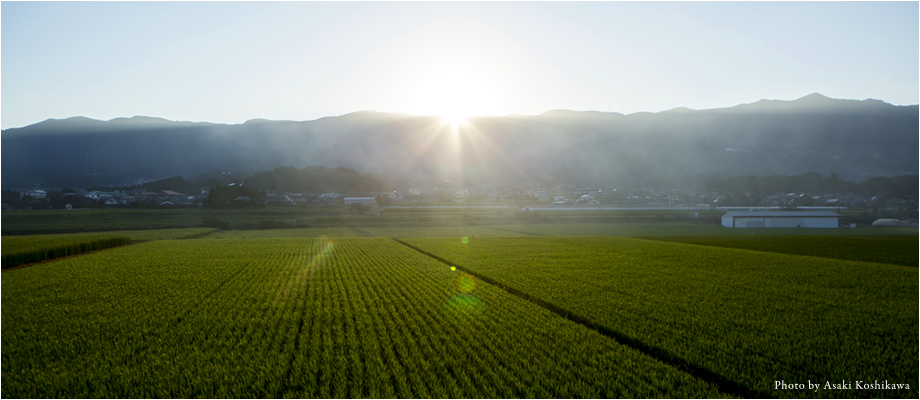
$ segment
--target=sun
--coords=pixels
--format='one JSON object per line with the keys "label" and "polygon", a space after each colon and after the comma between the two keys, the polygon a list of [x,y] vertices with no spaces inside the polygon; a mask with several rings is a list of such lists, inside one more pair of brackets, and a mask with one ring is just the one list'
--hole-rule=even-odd
{"label": "sun", "polygon": [[486,115],[499,115],[503,114],[501,97],[495,85],[482,74],[471,68],[460,65],[449,65],[434,69],[423,74],[415,81],[409,92],[407,103],[408,112],[419,115],[436,115],[441,117],[445,123],[456,125],[464,123],[469,116]]}
{"label": "sun", "polygon": [[467,118],[470,116],[465,113],[457,113],[455,114],[451,113],[447,113],[440,116],[445,123],[452,125],[458,125],[466,122]]}

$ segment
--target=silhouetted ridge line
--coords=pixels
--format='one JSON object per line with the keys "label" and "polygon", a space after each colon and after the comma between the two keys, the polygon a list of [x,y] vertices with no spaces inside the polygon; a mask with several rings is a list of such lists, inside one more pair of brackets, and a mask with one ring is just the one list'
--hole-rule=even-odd
{"label": "silhouetted ridge line", "polygon": [[771,175],[836,174],[842,179],[860,181],[875,177],[917,174],[918,106],[896,106],[876,100],[844,100],[812,95],[793,101],[767,100],[726,108],[699,110],[680,108],[662,112],[622,114],[591,111],[549,111],[541,115],[471,118],[452,135],[438,117],[364,111],[306,122],[257,120],[233,125],[198,122],[174,122],[152,117],[117,118],[107,122],[81,118],[54,120],[2,131],[2,181],[4,189],[41,188],[87,188],[93,186],[126,186],[173,176],[195,177],[215,170],[233,172],[232,178],[286,166],[300,169],[308,166],[343,167],[359,172],[370,172],[411,182],[447,178],[495,186],[572,185],[669,188],[700,184],[687,176]]}

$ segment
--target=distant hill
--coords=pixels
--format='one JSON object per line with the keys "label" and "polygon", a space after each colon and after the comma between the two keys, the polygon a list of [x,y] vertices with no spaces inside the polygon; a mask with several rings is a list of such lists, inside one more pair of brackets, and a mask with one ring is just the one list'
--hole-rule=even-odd
{"label": "distant hill", "polygon": [[88,187],[94,185],[129,185],[176,176],[194,177],[220,171],[246,175],[283,166],[302,168],[311,165],[349,168],[361,173],[372,173],[409,180],[467,181],[511,185],[537,182],[585,184],[643,185],[684,183],[689,176],[790,175],[814,172],[857,181],[872,177],[918,173],[919,106],[896,106],[877,100],[840,100],[814,94],[792,101],[765,100],[728,108],[698,111],[680,108],[662,112],[630,114],[553,110],[537,116],[475,117],[456,134],[438,118],[364,111],[307,122],[255,120],[235,125],[167,121],[159,118],[137,117],[100,121],[82,117],[48,121],[2,131],[2,185],[5,190],[27,187]]}

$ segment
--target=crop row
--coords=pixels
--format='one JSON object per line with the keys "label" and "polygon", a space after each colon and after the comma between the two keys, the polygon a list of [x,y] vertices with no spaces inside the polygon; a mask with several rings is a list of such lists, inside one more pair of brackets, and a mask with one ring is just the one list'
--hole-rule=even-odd
{"label": "crop row", "polygon": [[709,384],[462,273],[391,240],[375,238],[332,239],[300,239],[157,241],[7,273],[2,281],[2,369],[4,397],[375,397],[478,397],[724,397]]}
{"label": "crop row", "polygon": [[229,254],[204,247],[194,248],[195,263],[188,263],[189,254],[175,251],[183,241],[157,241],[54,262],[20,270],[4,272],[2,283],[2,396],[24,398],[122,397],[113,394],[106,378],[123,370],[122,366],[134,359],[155,341],[187,317],[202,299],[233,278],[245,265],[240,254]]}
{"label": "crop row", "polygon": [[40,236],[2,237],[2,268],[6,269],[20,265],[44,261],[102,249],[124,245],[130,243],[130,237],[114,235],[97,235],[93,236],[73,235],[38,235]]}
{"label": "crop row", "polygon": [[[220,231],[218,228],[177,228],[173,229],[153,229],[137,230],[115,231],[105,232],[105,234],[111,235],[128,236],[133,243],[143,242],[155,240],[166,240],[189,239],[204,237]],[[81,233],[78,235],[97,235],[100,233]]]}
{"label": "crop row", "polygon": [[206,236],[207,239],[242,239],[265,238],[313,238],[321,236],[330,237],[355,237],[356,233],[353,229],[346,227],[307,227],[305,228],[283,229],[249,230],[223,230]]}
{"label": "crop row", "polygon": [[[916,268],[621,238],[582,237],[578,238],[478,238],[464,243],[457,239],[406,239],[407,243],[471,271],[591,322],[653,350],[703,370],[707,370],[762,394],[781,397],[917,397],[918,273]],[[776,392],[775,382],[876,380],[910,384],[910,390],[862,392],[817,391],[800,390]]]}
{"label": "crop row", "polygon": [[649,239],[683,243],[781,253],[812,256],[848,260],[891,264],[918,267],[918,237],[914,230],[912,235],[880,235],[861,237],[810,236],[796,235],[699,235],[650,237]]}

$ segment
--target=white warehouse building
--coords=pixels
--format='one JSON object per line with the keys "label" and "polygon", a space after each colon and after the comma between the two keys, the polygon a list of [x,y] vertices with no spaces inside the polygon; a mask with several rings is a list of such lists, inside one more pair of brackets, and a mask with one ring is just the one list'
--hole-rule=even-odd
{"label": "white warehouse building", "polygon": [[376,198],[372,197],[344,197],[344,204],[347,205],[354,204],[358,204],[370,206],[376,204]]}
{"label": "white warehouse building", "polygon": [[732,228],[794,228],[798,227],[807,228],[839,228],[839,214],[831,211],[728,211],[722,217],[722,226]]}

